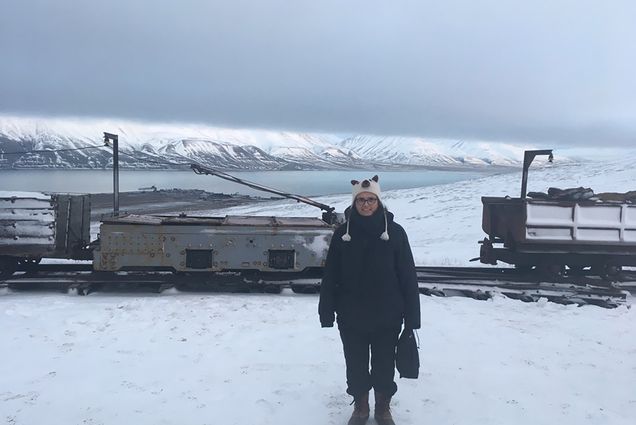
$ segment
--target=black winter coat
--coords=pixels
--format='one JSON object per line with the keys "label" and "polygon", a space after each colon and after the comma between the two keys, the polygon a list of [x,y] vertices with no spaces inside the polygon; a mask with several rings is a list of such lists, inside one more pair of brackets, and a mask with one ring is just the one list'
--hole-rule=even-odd
{"label": "black winter coat", "polygon": [[335,313],[340,327],[362,330],[372,330],[391,327],[399,327],[404,320],[405,327],[416,329],[420,328],[420,308],[418,287],[414,261],[406,233],[402,227],[393,221],[393,214],[387,211],[389,241],[382,240],[380,236],[385,228],[383,205],[380,205],[372,217],[361,217],[355,208],[350,208],[344,213],[349,217],[351,241],[346,242],[341,239],[346,232],[346,223],[337,228],[330,243],[320,292],[319,313],[321,325],[325,327],[333,326]]}

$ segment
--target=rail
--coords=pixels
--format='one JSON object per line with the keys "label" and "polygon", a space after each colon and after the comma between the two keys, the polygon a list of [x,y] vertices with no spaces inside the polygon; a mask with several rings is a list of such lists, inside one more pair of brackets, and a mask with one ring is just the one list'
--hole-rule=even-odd
{"label": "rail", "polygon": [[[297,293],[315,293],[319,291],[321,270],[312,270],[307,273],[298,273],[291,275],[284,273],[243,273],[239,272],[176,274],[169,272],[92,272],[89,264],[33,264],[22,266],[21,271],[0,285],[15,290],[51,290],[76,293],[85,295],[92,292],[133,291],[160,292],[168,288],[175,288],[182,291],[207,291],[279,293],[286,287]],[[420,293],[432,296],[460,296],[483,300],[503,296],[527,302],[538,301],[542,299],[561,304],[594,305],[607,308],[612,308],[627,304],[628,293],[636,294],[636,271],[624,271],[619,282],[610,282],[591,275],[550,276],[509,268],[467,267],[416,267]]]}

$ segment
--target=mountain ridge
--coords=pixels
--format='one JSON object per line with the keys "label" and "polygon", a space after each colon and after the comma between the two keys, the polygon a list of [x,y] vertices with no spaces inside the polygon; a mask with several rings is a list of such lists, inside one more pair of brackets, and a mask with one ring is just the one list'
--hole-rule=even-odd
{"label": "mountain ridge", "polygon": [[[108,120],[44,119],[0,116],[0,169],[45,168],[81,168],[94,169],[107,168],[112,165],[112,150],[102,144],[103,131],[119,134],[120,166],[124,168],[154,169],[161,168],[179,168],[193,162],[226,170],[379,169],[388,168],[461,168],[503,166],[519,166],[524,150],[533,147],[495,142],[468,142],[455,140],[406,137],[355,135],[351,136],[283,131],[232,129],[193,125],[153,124]],[[13,152],[29,152],[20,154],[9,154]]]}

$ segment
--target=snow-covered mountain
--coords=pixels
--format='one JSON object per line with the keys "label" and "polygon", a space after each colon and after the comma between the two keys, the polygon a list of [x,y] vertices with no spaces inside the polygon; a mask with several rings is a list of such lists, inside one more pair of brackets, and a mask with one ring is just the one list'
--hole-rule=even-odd
{"label": "snow-covered mountain", "polygon": [[120,166],[135,168],[178,168],[194,161],[217,168],[232,170],[244,169],[255,170],[307,169],[367,169],[405,167],[456,167],[519,166],[524,150],[533,146],[483,142],[463,142],[455,140],[369,136],[340,136],[336,135],[219,128],[199,125],[155,124],[97,119],[49,119],[0,116],[0,168],[108,168],[112,161],[112,149],[103,145],[102,136],[104,131],[119,134]]}
{"label": "snow-covered mountain", "polygon": [[483,142],[464,142],[452,140],[393,137],[356,136],[345,139],[341,142],[342,146],[348,149],[354,150],[364,159],[374,158],[378,162],[390,164],[396,163],[417,166],[456,166],[460,165],[477,166],[499,165],[504,166],[517,166],[523,157],[523,152],[528,146]]}

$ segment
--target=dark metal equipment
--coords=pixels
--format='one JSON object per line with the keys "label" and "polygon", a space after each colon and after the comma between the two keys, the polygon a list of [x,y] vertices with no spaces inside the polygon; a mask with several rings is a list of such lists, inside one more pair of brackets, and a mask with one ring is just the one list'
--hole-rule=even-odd
{"label": "dark metal equipment", "polygon": [[520,198],[500,197],[482,197],[483,210],[482,219],[482,228],[488,237],[481,241],[480,258],[481,263],[494,265],[501,261],[526,269],[538,269],[548,273],[561,274],[567,271],[575,272],[589,267],[599,275],[610,277],[620,272],[622,266],[636,266],[636,205],[628,202],[609,202],[596,199],[567,200],[563,199],[536,199],[526,197],[528,168],[536,155],[547,155],[552,159],[552,150],[541,150],[525,152],[521,194]]}
{"label": "dark metal equipment", "polygon": [[191,273],[212,272],[244,272],[259,273],[282,272],[301,275],[309,270],[322,268],[334,227],[318,218],[303,217],[231,216],[219,217],[157,216],[124,214],[118,217],[104,218],[101,223],[99,244],[94,249],[93,270],[114,272],[136,270],[160,270]]}
{"label": "dark metal equipment", "polygon": [[0,280],[5,276],[9,276],[22,264],[37,264],[42,258],[91,259],[93,254],[88,247],[90,240],[90,195],[81,195],[29,193],[12,196],[0,196]]}
{"label": "dark metal equipment", "polygon": [[524,152],[524,158],[522,176],[521,194],[520,197],[522,199],[526,199],[528,174],[529,168],[535,157],[541,155],[548,155],[548,161],[551,162],[553,161],[553,154],[551,149],[546,150],[529,150]]}
{"label": "dark metal equipment", "polygon": [[335,208],[331,206],[315,201],[307,197],[295,194],[291,194],[272,188],[242,179],[236,177],[224,172],[197,164],[191,164],[191,168],[196,174],[207,175],[213,175],[229,181],[244,185],[251,188],[274,194],[319,208],[324,211],[322,218],[327,224],[336,224],[339,219],[338,215],[334,212]]}
{"label": "dark metal equipment", "polygon": [[118,142],[118,135],[106,132],[104,132],[104,141],[106,146],[110,146],[108,141],[112,141],[113,155],[113,215],[118,217],[119,213],[119,163],[118,159],[119,155]]}

